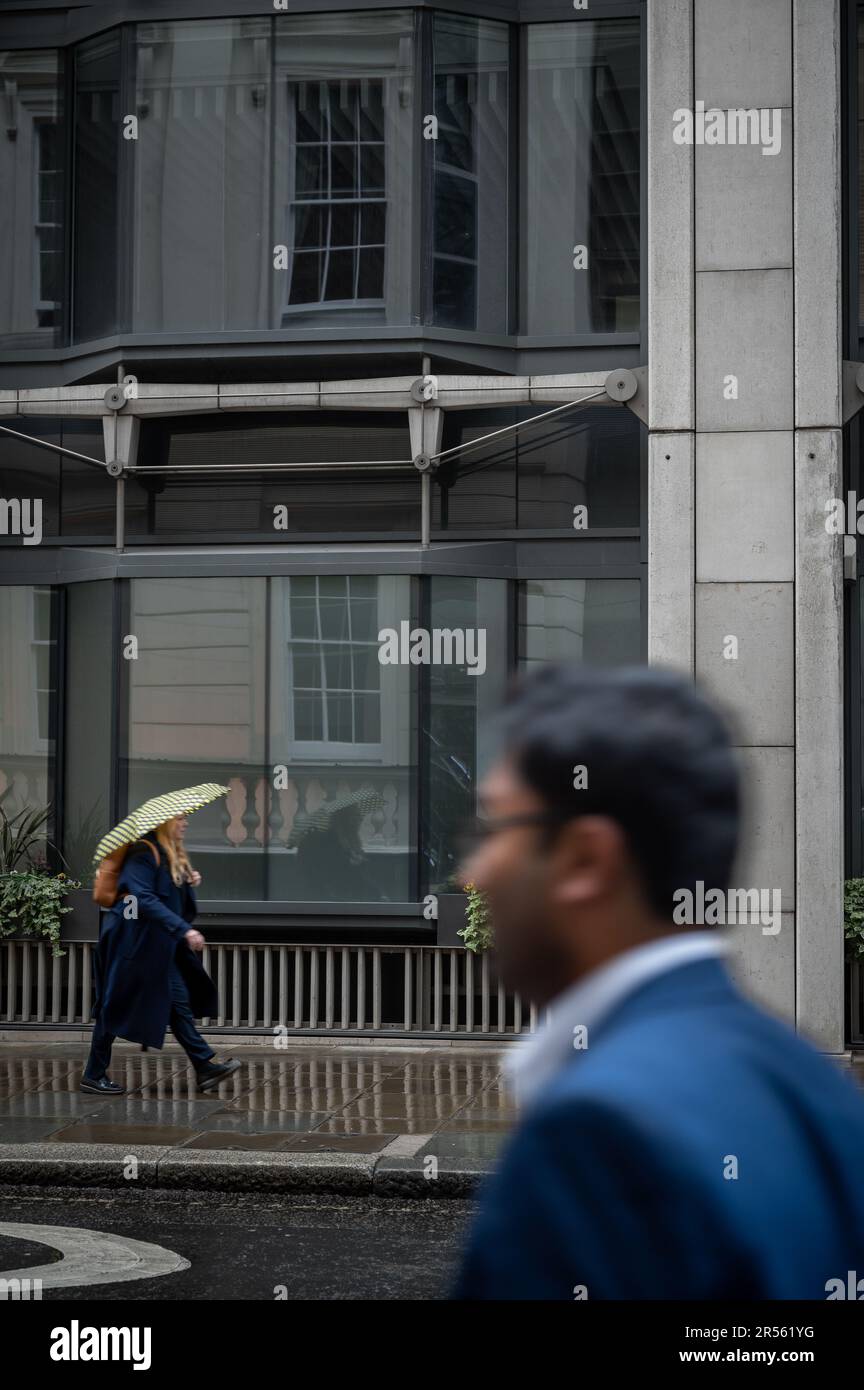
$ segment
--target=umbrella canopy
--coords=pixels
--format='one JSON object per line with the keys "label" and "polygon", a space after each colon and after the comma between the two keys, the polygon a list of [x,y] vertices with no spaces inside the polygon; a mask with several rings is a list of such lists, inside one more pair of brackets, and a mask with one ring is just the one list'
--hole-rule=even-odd
{"label": "umbrella canopy", "polygon": [[374,789],[364,788],[323,803],[313,813],[301,812],[295,819],[291,834],[287,843],[289,848],[296,848],[309,834],[328,830],[335,814],[358,806],[364,816],[374,810],[381,809],[384,803],[382,794]]}
{"label": "umbrella canopy", "polygon": [[125,818],[100,841],[94,855],[94,863],[98,863],[107,855],[125,845],[133,842],[166,821],[180,815],[190,813],[210,803],[229,791],[229,787],[208,783],[175,791],[152,798]]}

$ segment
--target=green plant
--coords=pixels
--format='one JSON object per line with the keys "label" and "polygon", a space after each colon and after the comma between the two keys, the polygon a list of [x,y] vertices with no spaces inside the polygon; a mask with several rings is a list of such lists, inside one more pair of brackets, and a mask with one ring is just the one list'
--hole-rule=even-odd
{"label": "green plant", "polygon": [[0,937],[21,934],[47,938],[51,944],[54,957],[65,954],[60,948],[61,916],[72,909],[61,901],[68,890],[80,887],[77,881],[68,879],[62,874],[54,876],[45,873],[12,871],[0,875]]}
{"label": "green plant", "polygon": [[[0,805],[0,874],[14,873],[22,863],[33,868],[44,856],[46,841],[44,832],[50,813],[50,806],[31,810],[26,808],[13,817],[8,816]],[[8,789],[0,798],[1,802],[8,793]]]}
{"label": "green plant", "polygon": [[846,880],[844,887],[844,924],[846,943],[846,957],[851,961],[864,960],[864,877]]}
{"label": "green plant", "polygon": [[472,882],[465,885],[467,895],[466,912],[466,927],[457,933],[464,941],[466,948],[476,953],[482,953],[491,947],[493,940],[491,927],[488,920],[488,903],[483,893]]}

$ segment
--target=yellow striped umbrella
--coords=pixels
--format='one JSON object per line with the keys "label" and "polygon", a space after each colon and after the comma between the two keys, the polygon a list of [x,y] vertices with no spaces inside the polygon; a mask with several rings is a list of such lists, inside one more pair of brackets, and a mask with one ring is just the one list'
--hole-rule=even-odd
{"label": "yellow striped umbrella", "polygon": [[94,855],[94,863],[98,863],[108,855],[122,846],[133,842],[166,821],[180,815],[188,814],[210,803],[229,791],[228,787],[217,784],[206,783],[161,795],[149,800],[123,820],[100,841]]}

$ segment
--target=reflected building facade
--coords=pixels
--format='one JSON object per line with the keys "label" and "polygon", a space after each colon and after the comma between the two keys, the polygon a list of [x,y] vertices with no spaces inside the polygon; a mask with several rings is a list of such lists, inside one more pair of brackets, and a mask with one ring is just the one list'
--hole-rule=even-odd
{"label": "reflected building facade", "polygon": [[[9,808],[52,804],[51,834],[72,873],[89,883],[92,843],[148,796],[207,779],[225,782],[230,794],[192,819],[189,848],[203,875],[202,928],[213,941],[436,943],[429,896],[454,893],[460,829],[474,811],[492,717],[516,672],[544,660],[631,663],[646,658],[646,430],[634,412],[597,400],[583,382],[642,362],[643,5],[598,2],[587,16],[564,4],[370,6],[265,14],[256,3],[214,4],[207,18],[138,19],[108,1],[70,8],[61,39],[53,6],[34,5],[26,25],[0,17],[0,69],[6,124],[0,143],[0,240],[0,426],[0,496],[39,498],[45,536],[32,553],[0,534],[0,794]],[[382,665],[379,632],[412,628],[486,633],[486,671],[479,679],[464,665]],[[423,377],[450,384],[447,409],[431,398],[425,422],[412,384]],[[431,416],[440,416],[428,489],[415,464]],[[528,383],[560,374],[564,396],[532,393]],[[575,246],[586,247],[592,275],[574,268]],[[593,399],[559,413],[574,390]]]}

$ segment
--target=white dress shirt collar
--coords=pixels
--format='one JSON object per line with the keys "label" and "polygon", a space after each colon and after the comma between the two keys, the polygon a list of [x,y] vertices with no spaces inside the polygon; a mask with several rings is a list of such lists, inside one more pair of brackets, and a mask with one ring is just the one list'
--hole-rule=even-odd
{"label": "white dress shirt collar", "polygon": [[515,1049],[507,1060],[506,1069],[514,1083],[517,1101],[521,1105],[531,1102],[554,1076],[573,1057],[576,1028],[587,1029],[580,1041],[590,1043],[590,1031],[626,996],[651,979],[695,960],[720,956],[726,952],[725,940],[716,931],[689,931],[681,934],[670,935],[623,953],[593,971],[557,996],[550,1006],[549,1018],[539,1032]]}

